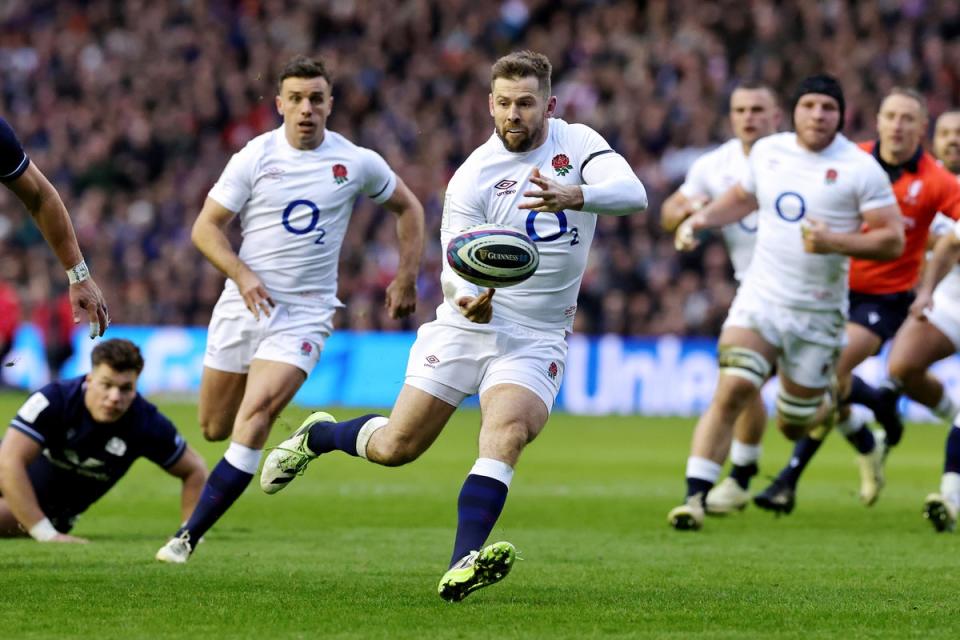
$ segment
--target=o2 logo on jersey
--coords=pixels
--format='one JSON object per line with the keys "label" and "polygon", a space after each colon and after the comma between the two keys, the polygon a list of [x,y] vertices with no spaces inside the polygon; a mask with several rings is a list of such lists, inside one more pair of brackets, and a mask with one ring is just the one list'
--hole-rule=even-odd
{"label": "o2 logo on jersey", "polygon": [[[315,239],[314,244],[323,245],[326,232],[322,227],[317,227],[320,215],[320,211],[316,204],[309,200],[301,199],[290,202],[284,210],[282,217],[282,224],[287,231],[295,235],[302,236],[317,231],[319,236]],[[300,207],[308,207],[310,210],[310,218],[309,223],[301,227],[294,226],[291,221],[292,214]]]}
{"label": "o2 logo on jersey", "polygon": [[778,215],[787,222],[796,222],[804,217],[806,210],[806,206],[804,198],[798,193],[794,192],[783,192],[775,199],[775,209]]}
{"label": "o2 logo on jersey", "polygon": [[[553,242],[560,239],[569,232],[572,237],[570,241],[570,247],[580,243],[579,236],[579,231],[577,227],[568,227],[567,217],[565,211],[551,212],[543,212],[531,211],[528,215],[526,221],[526,231],[531,240],[535,242]],[[542,214],[548,216],[554,216],[557,224],[557,230],[553,233],[541,236],[538,232],[536,226],[537,217]]]}

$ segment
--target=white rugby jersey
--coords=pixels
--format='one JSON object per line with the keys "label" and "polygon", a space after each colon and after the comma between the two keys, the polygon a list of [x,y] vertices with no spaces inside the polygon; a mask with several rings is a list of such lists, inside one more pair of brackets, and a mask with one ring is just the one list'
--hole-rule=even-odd
{"label": "white rugby jersey", "polygon": [[[960,265],[954,265],[950,271],[937,286],[937,290],[951,298],[960,299]],[[938,212],[931,224],[930,230],[931,234],[938,236],[953,232],[960,236],[960,222],[954,220],[942,213]],[[960,180],[960,176],[956,177]]]}
{"label": "white rugby jersey", "polygon": [[[699,157],[691,166],[679,190],[686,198],[706,197],[711,200],[715,199],[739,182],[747,169],[747,156],[743,151],[743,145],[737,138],[733,138],[717,148]],[[721,231],[737,280],[742,280],[750,263],[753,254],[757,231],[757,213],[753,212],[738,222],[721,227]]]}
{"label": "white rugby jersey", "polygon": [[[522,195],[526,191],[541,189],[528,181],[536,166],[543,177],[565,184],[589,184],[582,174],[585,170],[598,182],[601,178],[604,159],[616,158],[609,144],[594,130],[582,124],[571,124],[553,117],[549,121],[547,138],[541,146],[527,152],[509,152],[495,133],[464,162],[449,182],[446,193],[441,228],[441,242],[444,250],[453,236],[468,227],[484,223],[499,223],[522,230],[536,242],[541,257],[537,272],[523,283],[497,290],[493,300],[494,315],[528,327],[547,329],[572,329],[578,294],[596,224],[596,214],[581,211],[539,212],[518,209],[519,205],[533,199]],[[442,279],[446,302],[438,308],[438,317],[459,318],[469,324],[456,307],[455,299],[464,295],[477,295],[478,288],[456,275],[444,260]]]}
{"label": "white rugby jersey", "polygon": [[[239,214],[243,237],[238,255],[260,278],[275,301],[289,304],[342,305],[336,297],[339,254],[355,199],[361,193],[380,203],[388,201],[396,186],[397,178],[383,158],[374,151],[355,145],[339,134],[325,129],[322,145],[312,150],[299,150],[288,144],[282,126],[253,139],[230,160],[209,196],[227,209]],[[224,289],[237,291],[237,285],[228,278]]]}
{"label": "white rugby jersey", "polygon": [[854,233],[862,226],[862,212],[897,204],[887,175],[873,157],[839,133],[829,146],[819,152],[812,152],[800,146],[794,131],[764,137],[753,145],[742,184],[745,190],[756,195],[759,205],[759,225],[753,261],[744,283],[762,297],[782,306],[816,310],[847,310],[849,257],[838,254],[813,254],[804,252],[800,223],[807,218],[825,222],[833,232]]}

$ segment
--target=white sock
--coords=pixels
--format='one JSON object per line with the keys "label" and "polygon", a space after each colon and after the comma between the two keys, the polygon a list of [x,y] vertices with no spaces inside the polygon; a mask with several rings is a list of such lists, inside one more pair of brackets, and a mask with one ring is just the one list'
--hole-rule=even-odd
{"label": "white sock", "polygon": [[932,410],[935,415],[948,422],[952,422],[957,417],[958,411],[958,407],[949,396],[945,388],[941,399],[938,403]]}
{"label": "white sock", "polygon": [[738,466],[748,466],[757,462],[760,457],[762,449],[762,445],[749,445],[734,439],[731,446],[730,455],[730,460],[733,465]]}
{"label": "white sock", "polygon": [[850,436],[860,431],[866,426],[866,422],[861,414],[853,410],[857,407],[853,407],[847,418],[837,422],[836,425],[837,430],[845,436]]}
{"label": "white sock", "polygon": [[469,473],[473,475],[485,476],[499,481],[505,485],[509,489],[514,473],[514,468],[505,462],[490,458],[478,458]]}
{"label": "white sock", "polygon": [[960,474],[953,472],[947,472],[943,474],[941,482],[941,493],[945,499],[952,503],[955,507],[960,508]]}
{"label": "white sock", "polygon": [[388,418],[381,416],[377,416],[367,421],[361,428],[358,433],[356,443],[356,448],[358,456],[367,460],[366,450],[370,439],[375,432],[388,424]]}
{"label": "white sock", "polygon": [[721,473],[722,465],[705,458],[692,456],[688,458],[686,470],[686,477],[700,479],[715,484]]}
{"label": "white sock", "polygon": [[235,442],[231,442],[224,456],[225,460],[234,467],[239,470],[249,474],[255,474],[257,470],[263,450],[250,448]]}

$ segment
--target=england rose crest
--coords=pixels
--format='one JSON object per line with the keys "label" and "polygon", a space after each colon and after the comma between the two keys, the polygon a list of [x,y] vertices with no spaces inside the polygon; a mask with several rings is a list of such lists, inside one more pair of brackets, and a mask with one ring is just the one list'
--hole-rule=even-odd
{"label": "england rose crest", "polygon": [[348,179],[348,175],[347,168],[342,164],[335,164],[332,168],[333,177],[336,184],[341,184],[345,183]]}
{"label": "england rose crest", "polygon": [[550,379],[556,379],[559,372],[556,362],[551,362],[548,368],[547,373]]}
{"label": "england rose crest", "polygon": [[569,158],[564,154],[558,154],[552,158],[552,166],[559,176],[565,176],[572,168]]}

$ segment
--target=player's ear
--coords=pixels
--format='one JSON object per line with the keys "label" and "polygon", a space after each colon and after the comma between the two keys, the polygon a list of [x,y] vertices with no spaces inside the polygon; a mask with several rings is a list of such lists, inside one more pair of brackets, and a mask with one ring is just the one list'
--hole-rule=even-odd
{"label": "player's ear", "polygon": [[283,108],[282,99],[278,94],[275,98],[275,103],[277,111],[278,114],[282,116],[283,114]]}
{"label": "player's ear", "polygon": [[488,95],[488,106],[489,112],[492,118],[494,115],[494,99],[492,93],[491,93],[489,94]]}
{"label": "player's ear", "polygon": [[557,103],[557,96],[550,96],[547,101],[546,117],[553,117],[556,111]]}

